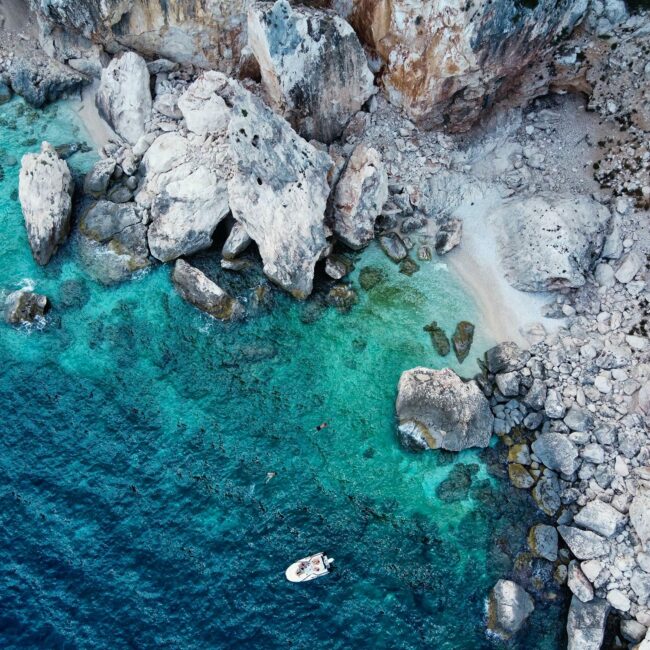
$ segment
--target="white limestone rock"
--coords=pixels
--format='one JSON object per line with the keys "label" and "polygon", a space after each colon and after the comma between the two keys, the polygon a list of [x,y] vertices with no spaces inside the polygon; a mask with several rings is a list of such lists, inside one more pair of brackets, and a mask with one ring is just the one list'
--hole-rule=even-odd
{"label": "white limestone rock", "polygon": [[594,599],[587,603],[581,602],[575,595],[571,601],[567,623],[568,644],[566,650],[600,650],[604,638],[605,626],[610,609],[608,602],[601,599]]}
{"label": "white limestone rock", "polygon": [[388,177],[384,167],[380,153],[375,149],[364,144],[360,144],[354,150],[336,187],[334,201],[333,230],[348,247],[360,250],[374,239],[374,224],[388,198]]}
{"label": "white limestone rock", "polygon": [[257,243],[267,276],[297,298],[304,299],[312,292],[315,263],[321,259],[328,248],[327,233],[324,221],[327,201],[330,190],[326,177],[332,164],[331,158],[298,136],[284,119],[277,116],[259,100],[246,91],[240,90],[234,98],[233,117],[229,126],[230,149],[236,168],[234,175],[228,186],[230,205],[234,218],[241,223],[251,238]]}
{"label": "white limestone rock", "polygon": [[367,64],[366,56],[355,32],[346,21],[332,13],[304,8],[292,8],[287,0],[279,0],[274,3],[256,3],[250,8],[248,16],[248,34],[249,44],[260,66],[262,82],[273,107],[285,116],[304,138],[329,143],[340,136],[351,117],[355,115],[374,92],[374,77]]}
{"label": "white limestone rock", "polygon": [[419,367],[403,373],[399,381],[396,408],[399,421],[399,434],[403,444],[410,448],[418,450],[440,448],[457,451],[472,447],[486,447],[490,440],[494,419],[487,400],[475,381],[464,381],[450,369],[436,370]]}
{"label": "white limestone rock", "polygon": [[576,445],[564,434],[551,432],[539,435],[532,445],[533,452],[545,466],[550,469],[559,471],[565,474],[570,474],[574,471],[576,459],[578,455],[578,451]]}
{"label": "white limestone rock", "polygon": [[488,603],[488,628],[503,639],[508,639],[519,631],[534,609],[534,602],[530,595],[518,584],[509,580],[499,580],[494,587],[490,595]]}
{"label": "white limestone rock", "polygon": [[593,531],[607,538],[612,537],[620,532],[624,526],[626,518],[624,514],[621,513],[610,505],[598,499],[596,499],[586,504],[574,517],[574,522],[580,526]]}
{"label": "white limestone rock", "polygon": [[581,287],[585,282],[585,274],[591,270],[601,252],[610,216],[609,209],[586,196],[539,195],[514,200],[494,212],[490,217],[500,229],[498,246],[502,264],[507,279],[515,288],[525,291],[543,291]]}
{"label": "white limestone rock", "polygon": [[67,163],[59,158],[54,148],[48,142],[43,142],[39,154],[25,154],[22,159],[19,180],[19,196],[28,237],[33,256],[37,263],[41,265],[47,264],[58,248],[65,240],[69,232],[72,203],[73,183]]}
{"label": "white limestone rock", "polygon": [[633,251],[624,256],[618,269],[615,275],[617,281],[623,284],[631,282],[642,267],[644,263],[644,258],[638,253]]}
{"label": "white limestone rock", "polygon": [[630,505],[629,512],[630,521],[634,530],[640,539],[643,546],[646,551],[650,551],[650,494],[643,491],[636,494]]}
{"label": "white limestone rock", "polygon": [[146,63],[143,58],[133,52],[125,52],[124,54],[116,56],[102,72],[100,85],[96,97],[96,103],[101,115],[115,131],[119,135],[131,145],[135,145],[141,136],[145,135],[145,126],[151,116],[152,108],[152,99],[150,87],[150,76]]}
{"label": "white limestone rock", "polygon": [[562,525],[558,527],[558,531],[575,557],[581,560],[593,559],[604,555],[608,553],[608,546],[604,538],[591,531],[585,531],[578,528]]}
{"label": "white limestone rock", "polygon": [[528,536],[528,545],[531,551],[534,555],[548,560],[552,562],[556,561],[558,556],[558,534],[556,529],[552,526],[541,524],[537,524],[530,529]]}
{"label": "white limestone rock", "polygon": [[583,602],[590,602],[594,597],[594,592],[593,587],[582,571],[577,561],[573,560],[569,563],[568,574],[568,587],[579,600]]}
{"label": "white limestone rock", "polygon": [[252,241],[250,237],[242,225],[235,221],[222,249],[222,255],[224,259],[232,260],[236,258],[248,248]]}
{"label": "white limestone rock", "polygon": [[162,262],[167,262],[182,256],[191,254],[210,246],[215,228],[229,212],[227,180],[232,171],[227,140],[215,141],[209,149],[202,148],[203,139],[196,136],[185,137],[176,132],[161,134],[153,143],[143,158],[143,168],[146,174],[144,186],[135,200],[142,203],[151,202],[151,222],[148,233],[148,241],[151,254]]}
{"label": "white limestone rock", "polygon": [[225,100],[221,95],[229,82],[223,74],[213,71],[206,71],[195,81],[191,84],[178,100],[178,106],[184,118],[188,130],[198,135],[206,135],[210,133],[222,134],[226,131],[232,115],[230,109]]}

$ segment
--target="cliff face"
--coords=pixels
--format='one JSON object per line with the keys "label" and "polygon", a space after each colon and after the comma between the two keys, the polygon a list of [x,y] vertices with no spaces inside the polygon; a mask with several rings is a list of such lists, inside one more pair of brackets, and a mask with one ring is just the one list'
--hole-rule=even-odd
{"label": "cliff face", "polygon": [[[366,44],[378,54],[385,66],[383,83],[391,102],[404,108],[412,119],[425,127],[449,126],[462,129],[475,121],[481,111],[506,95],[518,95],[527,100],[547,89],[546,74],[540,75],[538,68],[555,43],[568,35],[584,16],[588,4],[587,0],[540,0],[534,9],[526,8],[524,2],[505,0],[497,2],[470,2],[459,0],[357,0],[349,19]],[[525,74],[530,67],[536,69],[534,74]]]}

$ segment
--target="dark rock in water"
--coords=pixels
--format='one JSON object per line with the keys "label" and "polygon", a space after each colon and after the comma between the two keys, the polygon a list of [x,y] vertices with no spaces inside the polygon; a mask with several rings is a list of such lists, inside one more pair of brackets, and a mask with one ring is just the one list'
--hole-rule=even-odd
{"label": "dark rock in water", "polygon": [[352,263],[347,257],[340,255],[331,255],[326,259],[325,270],[326,274],[333,279],[340,280],[353,270],[354,267]]}
{"label": "dark rock in water", "polygon": [[12,95],[11,90],[8,85],[4,82],[0,80],[0,105],[6,103],[11,99]]}
{"label": "dark rock in water", "polygon": [[444,357],[448,355],[450,351],[450,343],[448,337],[438,325],[436,321],[434,321],[429,325],[425,326],[423,329],[430,334],[433,345],[439,355]]}
{"label": "dark rock in water", "polygon": [[365,291],[369,291],[378,285],[386,281],[386,274],[382,269],[374,267],[365,267],[360,271],[359,280],[361,286]]}
{"label": "dark rock in water", "polygon": [[92,150],[86,143],[80,142],[82,143],[72,143],[55,146],[55,151],[61,159],[65,160],[69,158],[73,155],[77,153],[86,153]]}
{"label": "dark rock in water", "polygon": [[486,365],[489,372],[493,374],[512,372],[519,370],[529,361],[531,356],[530,352],[523,350],[513,342],[508,342],[497,345],[486,352],[485,357]]}
{"label": "dark rock in water", "polygon": [[107,199],[115,203],[128,203],[133,197],[133,192],[124,185],[119,184],[114,187],[109,191],[107,195]]}
{"label": "dark rock in water", "polygon": [[474,325],[466,321],[459,322],[453,335],[452,336],[452,341],[455,353],[458,360],[461,364],[466,359],[470,351],[473,341],[475,329]]}
{"label": "dark rock in water", "polygon": [[381,214],[377,219],[375,223],[375,230],[380,232],[384,231],[388,231],[392,230],[396,228],[398,224],[397,218],[391,214]]}
{"label": "dark rock in water", "polygon": [[326,309],[324,305],[317,301],[312,301],[305,304],[301,310],[300,319],[303,324],[313,324],[322,318],[326,314]]}
{"label": "dark rock in water", "polygon": [[390,259],[391,259],[395,262],[399,262],[408,256],[408,251],[401,237],[395,233],[389,233],[381,236],[379,239],[379,243],[382,249]]}
{"label": "dark rock in water", "polygon": [[192,305],[220,320],[231,320],[243,316],[244,311],[240,303],[225,292],[203,273],[180,258],[176,262],[172,276],[173,283],[181,297]]}
{"label": "dark rock in water", "polygon": [[462,221],[458,219],[452,219],[441,226],[436,236],[435,249],[438,254],[442,255],[447,253],[460,244],[462,237]]}
{"label": "dark rock in water", "polygon": [[221,260],[221,267],[225,270],[236,272],[240,272],[245,270],[251,266],[251,261],[247,259],[225,259],[225,258]]}
{"label": "dark rock in water", "polygon": [[337,285],[330,290],[327,296],[327,303],[337,308],[340,312],[345,313],[349,312],[354,305],[358,303],[358,297],[356,291],[349,286],[341,284],[342,285]]}
{"label": "dark rock in water", "polygon": [[477,464],[467,464],[459,463],[452,468],[447,478],[440,483],[436,490],[436,496],[441,500],[447,502],[456,502],[464,500],[468,498],[470,489],[472,484],[472,477],[478,473],[479,467]]}
{"label": "dark rock in water", "polygon": [[23,289],[12,293],[6,298],[4,308],[4,318],[7,323],[17,325],[34,322],[39,317],[43,317],[49,306],[49,302],[46,296]]}
{"label": "dark rock in water", "polygon": [[427,219],[425,215],[419,213],[409,217],[405,218],[402,222],[400,227],[400,231],[404,234],[411,233],[420,229],[427,225]]}
{"label": "dark rock in water", "polygon": [[419,271],[419,267],[410,257],[406,257],[400,264],[400,273],[401,273],[410,277],[411,276],[418,271]]}
{"label": "dark rock in water", "polygon": [[83,280],[70,279],[63,282],[61,286],[60,305],[64,308],[81,308],[90,300],[90,290],[87,285]]}

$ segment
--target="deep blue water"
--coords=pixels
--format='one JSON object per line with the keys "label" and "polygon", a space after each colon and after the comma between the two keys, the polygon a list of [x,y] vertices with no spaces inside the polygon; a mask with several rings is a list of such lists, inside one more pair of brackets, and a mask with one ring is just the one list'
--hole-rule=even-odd
{"label": "deep blue water", "polygon": [[[318,300],[302,305],[271,287],[269,304],[254,309],[252,297],[260,278],[251,272],[239,281],[216,271],[218,254],[206,253],[196,260],[248,304],[250,317],[243,324],[218,324],[183,302],[172,289],[168,267],[160,267],[119,286],[105,287],[93,282],[80,263],[73,241],[44,269],[31,260],[16,193],[20,155],[47,139],[57,145],[86,138],[70,106],[60,104],[37,114],[18,100],[0,107],[0,289],[8,291],[29,282],[52,298],[53,308],[43,328],[0,327],[0,647],[7,648],[430,648],[453,650],[503,647],[485,634],[485,597],[497,578],[513,574],[513,558],[524,548],[527,529],[538,517],[528,498],[488,472],[483,454],[411,454],[398,447],[394,426],[395,389],[401,371],[414,366],[451,367],[473,375],[475,357],[489,345],[471,299],[443,265],[425,264],[413,278],[405,277],[374,246],[357,258],[352,280],[357,289],[359,269],[369,265],[384,269],[386,282],[365,293],[349,314],[318,307]],[[463,366],[436,356],[423,326],[435,318],[451,333],[458,320],[470,319],[479,325],[475,350]],[[508,647],[551,649],[563,647],[563,606],[539,603],[526,631]],[[283,570],[291,561],[323,549],[337,560],[334,574],[303,586],[286,583]],[[471,465],[472,482],[453,503],[438,498],[440,484],[460,465]],[[69,162],[77,172],[89,168],[94,154],[74,155]],[[325,420],[329,426],[319,433],[314,427]]]}

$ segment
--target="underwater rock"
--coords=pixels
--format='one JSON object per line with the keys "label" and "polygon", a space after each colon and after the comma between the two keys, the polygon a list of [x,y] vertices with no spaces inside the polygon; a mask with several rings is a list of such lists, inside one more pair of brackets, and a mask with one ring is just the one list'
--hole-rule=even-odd
{"label": "underwater rock", "polygon": [[513,581],[500,579],[496,584],[490,594],[488,605],[488,629],[504,639],[508,639],[518,632],[534,609],[534,603],[532,598],[522,587]]}
{"label": "underwater rock", "polygon": [[126,52],[112,59],[110,63],[102,72],[100,86],[96,95],[96,103],[100,114],[114,130],[119,135],[131,145],[135,145],[141,136],[145,134],[145,127],[151,116],[152,108],[152,99],[150,87],[150,77],[146,63],[142,57],[133,52]]}
{"label": "underwater rock", "polygon": [[0,105],[1,105],[11,100],[12,94],[11,90],[7,83],[6,83],[0,79]]}
{"label": "underwater rock", "polygon": [[374,239],[374,228],[375,222],[388,198],[388,178],[379,152],[373,148],[361,143],[354,150],[336,187],[334,198],[333,230],[345,244],[353,249],[361,249]]}
{"label": "underwater rock", "polygon": [[248,13],[248,42],[258,62],[261,71],[262,83],[274,109],[282,114],[304,138],[317,140],[328,144],[340,136],[349,121],[361,108],[374,92],[374,77],[368,66],[365,53],[354,31],[346,21],[331,12],[302,8],[294,8],[285,0],[279,0],[272,5],[265,3],[253,4]]}
{"label": "underwater rock", "polygon": [[312,291],[315,265],[322,257],[328,246],[324,220],[327,201],[330,192],[327,175],[332,163],[331,158],[298,136],[286,121],[272,113],[259,99],[241,88],[233,99],[233,117],[229,126],[230,151],[236,166],[233,177],[228,184],[228,193],[233,217],[239,221],[258,246],[266,275],[296,298],[305,299]]}
{"label": "underwater rock", "polygon": [[233,225],[231,230],[222,249],[222,256],[227,260],[232,260],[236,258],[248,248],[252,241],[250,237],[241,224],[236,221]]}
{"label": "underwater rock", "polygon": [[388,257],[395,262],[399,262],[408,256],[408,251],[401,237],[396,233],[388,233],[379,237],[379,244]]}
{"label": "underwater rock", "polygon": [[440,255],[446,254],[452,250],[460,244],[462,239],[463,223],[461,219],[451,219],[441,225],[436,235],[435,246],[436,252]]}
{"label": "underwater rock", "polygon": [[538,195],[514,200],[492,213],[490,217],[500,230],[498,246],[500,256],[507,280],[515,288],[525,291],[545,291],[581,287],[585,282],[585,275],[592,270],[602,250],[611,214],[607,207],[586,196]]}
{"label": "underwater rock", "polygon": [[435,370],[419,367],[403,373],[399,382],[396,408],[399,421],[399,433],[402,444],[416,450],[441,448],[453,451],[458,451],[472,447],[486,447],[489,443],[494,419],[487,400],[474,380],[465,382],[450,369]]}
{"label": "underwater rock", "polygon": [[34,322],[39,317],[43,317],[49,307],[49,302],[47,296],[23,289],[11,293],[6,297],[4,305],[4,318],[7,323],[17,325]]}
{"label": "underwater rock", "polygon": [[400,262],[400,273],[410,277],[419,271],[420,267],[408,256]]}
{"label": "underwater rock", "polygon": [[189,255],[211,246],[213,234],[217,226],[229,212],[228,193],[226,177],[230,169],[228,146],[226,142],[214,142],[207,151],[201,147],[203,139],[184,137],[177,133],[166,133],[159,136],[148,149],[143,159],[142,166],[146,172],[145,181],[142,188],[136,197],[136,202],[145,206],[150,201],[152,222],[148,232],[148,243],[152,255],[162,262],[167,262],[185,255]]}
{"label": "underwater rock", "polygon": [[229,295],[203,273],[179,258],[175,263],[172,280],[180,296],[186,301],[203,311],[220,320],[232,320],[244,316],[244,310],[240,303]]}
{"label": "underwater rock", "polygon": [[348,285],[340,284],[331,288],[327,295],[327,302],[342,313],[346,313],[350,311],[353,306],[358,303],[358,297],[356,291]]}
{"label": "underwater rock", "polygon": [[359,281],[361,286],[365,291],[369,291],[378,285],[386,281],[386,275],[383,269],[369,266],[361,269],[359,276]]}
{"label": "underwater rock", "polygon": [[605,600],[598,598],[586,603],[581,602],[579,598],[573,596],[569,611],[567,625],[568,642],[567,650],[600,650],[604,638],[605,626],[610,609],[609,603]]}
{"label": "underwater rock", "polygon": [[79,228],[81,235],[100,246],[87,245],[83,252],[83,256],[97,279],[107,284],[124,280],[136,271],[146,268],[151,265],[147,243],[147,229],[132,203],[118,204],[101,199],[89,209],[82,217]]}
{"label": "underwater rock", "polygon": [[223,97],[220,95],[227,83],[224,75],[213,71],[206,71],[195,81],[191,84],[178,100],[178,106],[184,118],[188,130],[198,135],[204,136],[210,133],[217,134],[225,133],[232,116],[231,111]]}
{"label": "underwater rock", "polygon": [[448,355],[450,351],[450,343],[448,338],[444,331],[438,325],[436,321],[432,321],[430,325],[425,326],[423,329],[430,334],[431,340],[438,355],[443,357]]}
{"label": "underwater rock", "polygon": [[535,480],[526,467],[518,463],[510,463],[508,466],[508,476],[513,486],[519,489],[530,489],[535,484]]}
{"label": "underwater rock", "polygon": [[34,258],[41,265],[47,264],[58,248],[65,240],[69,232],[72,203],[73,183],[67,163],[58,157],[53,147],[48,142],[43,142],[40,154],[25,154],[22,159],[19,181],[19,195],[29,241]]}
{"label": "underwater rock", "polygon": [[460,321],[457,325],[452,337],[453,346],[457,359],[462,364],[469,354],[473,342],[475,329],[474,325],[467,321]]}
{"label": "underwater rock", "polygon": [[469,464],[459,463],[453,466],[446,479],[441,482],[436,489],[436,494],[437,498],[445,502],[450,503],[461,501],[468,498],[472,484],[472,478],[479,472],[479,466],[476,464]]}
{"label": "underwater rock", "polygon": [[84,192],[97,198],[105,194],[112,176],[116,168],[117,163],[113,158],[98,160],[93,166],[86,176],[84,182]]}

